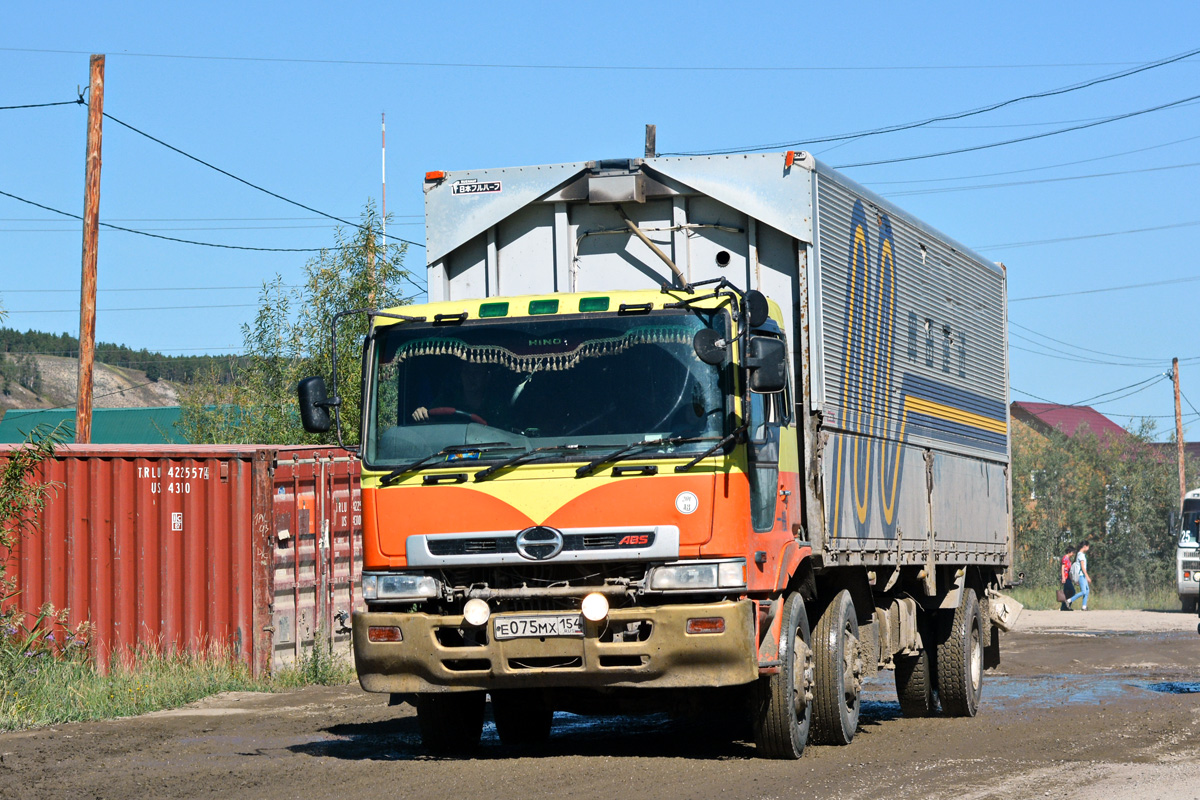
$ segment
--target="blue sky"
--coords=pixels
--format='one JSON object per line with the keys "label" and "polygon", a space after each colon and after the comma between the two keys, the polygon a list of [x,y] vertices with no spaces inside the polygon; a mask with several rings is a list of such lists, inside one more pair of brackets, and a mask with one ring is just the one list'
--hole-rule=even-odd
{"label": "blue sky", "polygon": [[[791,141],[834,166],[956,150],[1060,130],[1200,95],[1200,56],[1095,86],[893,134],[807,146],[812,139],[940,116],[1083,82],[1200,48],[1200,3],[829,4],[701,3],[333,4],[5,4],[0,19],[0,106],[72,100],[88,75],[88,52],[107,54],[105,112],[269,190],[336,216],[355,220],[368,198],[380,198],[380,113],[388,114],[388,233],[423,241],[421,178],[426,170],[506,166],[641,155],[644,123],[657,124],[659,152],[700,151]],[[1193,243],[1200,230],[1200,100],[1118,121],[975,152],[846,170],[850,176],[1009,268],[1012,399],[1090,400],[1123,425],[1130,415],[1157,416],[1165,434],[1173,410],[1170,382],[1151,380],[1180,356],[1183,391],[1200,405],[1200,339],[1190,321],[1200,274]],[[258,294],[254,287],[276,275],[297,283],[307,254],[224,250],[174,243],[108,230],[100,236],[98,339],[175,353],[237,351]],[[333,243],[332,222],[248,188],[110,122],[105,122],[101,219],[180,238],[257,247],[319,247]],[[0,299],[12,327],[77,332],[80,225],[0,195]],[[81,213],[86,111],[69,106],[0,111],[0,191],[76,214]],[[1177,282],[1128,290],[1032,299],[1023,298],[1162,281]],[[424,252],[413,247],[406,263],[423,278]]]}

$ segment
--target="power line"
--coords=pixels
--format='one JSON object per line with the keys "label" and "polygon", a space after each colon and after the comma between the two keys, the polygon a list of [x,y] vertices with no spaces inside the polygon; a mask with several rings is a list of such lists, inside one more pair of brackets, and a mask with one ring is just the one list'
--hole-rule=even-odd
{"label": "power line", "polygon": [[1200,95],[1194,95],[1189,97],[1156,106],[1105,118],[1096,121],[1012,139],[950,150],[918,155],[840,165],[836,165],[836,169],[845,169],[907,162],[972,152],[1040,139],[1061,134],[1095,127],[1113,122],[1163,110],[1199,99]]}
{"label": "power line", "polygon": [[[255,303],[243,304],[193,305],[114,308],[105,308],[97,309],[97,313],[143,311],[183,310],[204,309],[235,308],[255,308],[260,307]],[[78,313],[79,308],[58,309],[8,310],[8,314],[61,313]]]}
{"label": "power line", "polygon": [[981,250],[1012,249],[1031,246],[1109,237],[1122,235],[1182,228],[1200,225],[1200,220],[1195,220],[1158,226],[1068,237],[1048,239],[985,245],[974,249]]}
{"label": "power line", "polygon": [[[261,221],[311,221],[321,219],[321,217],[303,216],[305,217],[251,217],[215,218],[211,217],[187,218],[106,218],[110,222],[222,222]],[[59,221],[53,218],[0,218],[0,222],[46,222]],[[423,215],[389,215],[389,219],[422,219]]]}
{"label": "power line", "polygon": [[[251,182],[168,143],[148,133],[105,112],[104,117],[174,152],[213,170],[247,186],[277,199],[318,215],[357,229],[379,234],[380,232],[368,229],[361,225],[325,212],[291,199]],[[393,237],[406,244],[419,247],[424,245],[409,240]]]}
{"label": "power line", "polygon": [[744,147],[727,148],[710,151],[682,151],[664,155],[716,155],[746,152],[763,152],[797,146],[857,139],[914,129],[935,123],[960,119],[991,112],[1021,102],[1065,94],[1127,77],[1174,63],[1200,54],[1200,48],[1194,50],[1086,81],[1059,88],[1012,98],[972,109],[929,118],[918,121],[897,124],[856,132],[788,142],[782,142]]}
{"label": "power line", "polygon": [[[661,66],[651,65],[593,65],[514,63],[404,61],[196,55],[162,53],[122,52],[108,56],[190,60],[331,65],[418,67],[484,69],[595,71],[657,71],[670,72],[693,71],[722,72],[815,72],[985,70],[1002,69],[1046,69],[1092,67],[1107,67],[1137,65],[1144,62],[1093,62],[1025,64],[908,65],[850,66],[712,66],[690,65]],[[0,48],[0,52],[22,52],[48,54],[86,55],[91,51],[10,47]]]}
{"label": "power line", "polygon": [[987,184],[982,184],[920,189],[887,193],[887,198],[945,193],[985,189],[1004,188],[1048,183],[1065,182],[1133,174],[1141,174],[1200,166],[1200,162],[1188,163],[1082,175]]}
{"label": "power line", "polygon": [[[307,211],[357,229],[376,235],[383,236],[382,231],[373,230],[364,226],[322,211],[284,196],[251,182],[168,143],[108,113],[104,113],[105,117],[127,129],[152,141],[172,151],[258,191]],[[427,288],[413,280],[406,270],[401,270],[400,274],[402,278],[422,292],[427,292]],[[422,244],[399,237],[392,237],[395,241],[421,248],[425,248]],[[329,249],[346,249],[342,248],[328,248]]]}
{"label": "power line", "polygon": [[[225,249],[270,252],[319,252],[338,248],[272,248],[232,245],[198,241],[172,237],[120,226],[100,221],[101,226],[148,237],[181,243]],[[23,203],[48,211],[78,220],[83,220],[80,216],[44,205],[18,196],[14,194],[0,190],[0,194]]]}
{"label": "power line", "polygon": [[1142,288],[1200,281],[1200,275],[1187,277],[1111,287],[1082,290],[1016,298],[1010,298],[1008,303],[1045,299],[1119,291]]}
{"label": "power line", "polygon": [[1082,352],[1122,359],[1128,361],[1141,360],[1153,363],[1160,363],[1169,362],[1170,358],[1146,357],[1141,357],[1119,354],[1082,347],[1066,341],[1059,339],[1016,322],[1010,319],[1008,325],[1017,327],[1032,334]]}
{"label": "power line", "polygon": [[[144,287],[122,288],[99,288],[99,292],[135,292],[168,291],[176,292],[189,291],[247,290],[259,290],[264,288],[261,284],[256,286],[224,286],[202,287]],[[79,290],[74,288],[64,289],[56,288],[54,289],[4,289],[0,294],[21,293],[73,293],[77,294]],[[299,288],[304,284],[281,284],[280,288],[290,289]]]}
{"label": "power line", "polygon": [[[1068,408],[1073,406],[1062,404],[1012,385],[1009,386],[1011,390],[1019,393],[1053,405],[1059,408]],[[1174,414],[1157,415],[1135,414],[1124,414],[1116,412],[1105,412],[1105,416],[1114,416],[1130,418],[1159,419],[1174,419]],[[1189,419],[1193,416],[1200,416],[1200,414],[1194,415],[1186,415]]]}
{"label": "power line", "polygon": [[65,105],[75,105],[79,103],[78,99],[69,101],[62,101],[45,103],[4,106],[0,106],[0,111],[21,109],[40,108]]}
{"label": "power line", "polygon": [[[1093,397],[1078,401],[1071,405],[1080,406],[1090,403],[1102,405],[1123,399],[1146,390],[1166,379],[1164,375],[1160,373],[1152,377],[1131,385],[1097,395]],[[1128,389],[1134,389],[1125,394],[1117,394]],[[1108,399],[1100,400],[1110,395],[1119,395]]]}
{"label": "power line", "polygon": [[[336,226],[329,224],[321,224],[319,225],[288,225],[250,226],[160,227],[140,228],[141,231],[247,231],[270,230],[328,230]],[[73,229],[61,228],[0,228],[0,233],[21,232],[77,233]],[[414,226],[422,223],[393,223],[398,226]]]}
{"label": "power line", "polygon": [[882,181],[872,181],[872,186],[895,185],[905,185],[977,179],[1035,172],[1101,161],[1110,161],[1115,158],[1167,147],[1200,139],[1200,134],[1150,146],[1083,159],[1055,164],[1011,170],[962,176],[935,178]]}

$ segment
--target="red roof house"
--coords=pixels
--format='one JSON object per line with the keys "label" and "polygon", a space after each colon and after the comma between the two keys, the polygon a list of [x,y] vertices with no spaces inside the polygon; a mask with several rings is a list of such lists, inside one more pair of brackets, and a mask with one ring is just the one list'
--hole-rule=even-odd
{"label": "red roof house", "polygon": [[1057,429],[1070,438],[1086,430],[1100,438],[1108,434],[1114,437],[1122,437],[1128,434],[1126,430],[1089,406],[1075,406],[1022,401],[1012,403],[1010,409],[1012,417],[1023,422],[1040,431],[1047,432]]}

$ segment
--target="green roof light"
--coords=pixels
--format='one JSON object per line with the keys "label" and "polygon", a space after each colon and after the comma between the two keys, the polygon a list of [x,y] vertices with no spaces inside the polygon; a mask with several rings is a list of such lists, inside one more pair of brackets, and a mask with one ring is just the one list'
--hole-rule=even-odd
{"label": "green roof light", "polygon": [[508,315],[509,306],[509,302],[495,302],[481,304],[478,315],[482,318],[503,317]]}
{"label": "green roof light", "polygon": [[549,314],[557,313],[559,304],[559,299],[547,299],[545,300],[534,300],[529,303],[528,311],[529,315]]}
{"label": "green roof light", "polygon": [[589,312],[606,311],[609,309],[610,297],[587,297],[580,300],[579,309],[580,312]]}

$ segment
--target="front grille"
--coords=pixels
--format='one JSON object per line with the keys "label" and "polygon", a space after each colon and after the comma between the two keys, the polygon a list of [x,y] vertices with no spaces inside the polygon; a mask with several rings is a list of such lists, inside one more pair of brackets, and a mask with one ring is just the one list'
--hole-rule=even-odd
{"label": "front grille", "polygon": [[1182,560],[1182,568],[1186,570],[1200,570],[1200,560]]}
{"label": "front grille", "polygon": [[589,549],[614,548],[618,545],[619,537],[614,534],[594,534],[588,535],[586,534],[580,537],[581,541],[582,549]]}
{"label": "front grille", "polygon": [[477,538],[431,538],[428,542],[428,547],[431,554],[435,556],[446,556],[475,554],[516,553],[515,537],[479,537]]}

